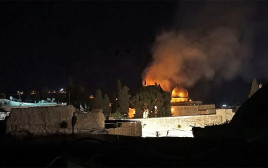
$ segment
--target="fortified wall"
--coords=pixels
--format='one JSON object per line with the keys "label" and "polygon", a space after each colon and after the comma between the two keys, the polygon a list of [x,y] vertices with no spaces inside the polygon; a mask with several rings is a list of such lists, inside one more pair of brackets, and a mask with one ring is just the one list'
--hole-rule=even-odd
{"label": "fortified wall", "polygon": [[218,125],[231,121],[231,120],[234,115],[234,114],[231,109],[216,109],[216,114],[204,115],[185,116],[169,117],[154,118],[136,119],[130,119],[133,121],[139,121],[141,122],[142,130],[142,137],[161,137],[165,136],[176,137],[193,137],[192,128],[193,127],[202,127],[214,125]]}
{"label": "fortified wall", "polygon": [[[52,107],[43,107],[21,108],[15,108],[11,111],[9,116],[6,121],[6,134],[16,135],[25,134],[36,135],[40,136],[41,135],[66,134],[72,134],[72,121],[73,113],[75,112],[75,108],[72,106],[56,106]],[[90,113],[82,114],[76,113],[77,121],[74,128],[74,132],[81,132],[85,130],[104,129],[104,122],[105,118],[101,110],[97,110]]]}

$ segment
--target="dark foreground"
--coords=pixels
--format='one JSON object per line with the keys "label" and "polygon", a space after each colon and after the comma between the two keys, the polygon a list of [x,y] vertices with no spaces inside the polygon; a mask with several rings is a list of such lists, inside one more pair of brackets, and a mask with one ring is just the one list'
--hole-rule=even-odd
{"label": "dark foreground", "polygon": [[268,137],[260,137],[253,139],[244,140],[224,139],[205,139],[183,138],[151,138],[129,137],[109,135],[102,135],[80,136],[60,136],[33,138],[18,139],[10,138],[1,138],[0,144],[1,152],[1,158],[0,167],[75,167],[79,166],[86,167],[146,167],[150,166],[165,167],[170,166],[175,167],[188,166],[268,166]]}

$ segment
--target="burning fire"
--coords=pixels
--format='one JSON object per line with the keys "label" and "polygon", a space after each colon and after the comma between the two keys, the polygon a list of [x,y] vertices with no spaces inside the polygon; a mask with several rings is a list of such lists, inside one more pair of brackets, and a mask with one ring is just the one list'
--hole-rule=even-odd
{"label": "burning fire", "polygon": [[145,78],[147,79],[143,80],[143,86],[146,86],[158,84],[159,85],[160,83],[161,88],[165,91],[170,92],[172,90],[170,86],[169,81],[165,80],[161,81],[162,80],[153,80],[149,78]]}
{"label": "burning fire", "polygon": [[[168,31],[164,31],[157,35],[151,49],[152,60],[142,74],[143,84],[149,85],[160,84],[163,90],[170,92],[173,87],[182,83],[187,87],[191,87],[198,83],[201,80],[205,81],[206,80],[211,81],[216,80],[220,82],[226,80],[230,80],[238,76],[250,57],[252,52],[250,48],[251,44],[251,35],[250,30],[247,34],[244,29],[245,26],[239,23],[243,23],[250,13],[247,13],[248,10],[246,6],[238,7],[239,6],[233,8],[232,12],[226,9],[224,18],[228,18],[229,19],[219,21],[218,16],[210,15],[212,25],[207,24],[207,17],[205,20],[205,26],[200,29],[195,27],[186,30],[176,29],[172,29]],[[215,11],[213,6],[213,9],[208,12]],[[223,18],[222,14],[220,17]]]}

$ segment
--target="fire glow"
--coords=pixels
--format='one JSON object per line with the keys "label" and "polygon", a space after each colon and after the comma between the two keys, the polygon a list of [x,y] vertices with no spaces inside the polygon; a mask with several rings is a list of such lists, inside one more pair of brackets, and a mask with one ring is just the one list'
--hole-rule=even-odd
{"label": "fire glow", "polygon": [[[160,84],[163,90],[171,92],[171,89],[181,83],[188,88],[193,86],[201,80],[215,81],[219,82],[232,79],[239,75],[244,66],[247,62],[251,55],[251,33],[245,33],[244,23],[246,23],[246,19],[250,12],[248,13],[242,12],[248,8],[240,7],[234,7],[232,12],[228,11],[224,12],[225,16],[221,15],[221,17],[228,18],[227,20],[219,20],[217,16],[209,15],[212,24],[203,24],[202,31],[194,27],[182,30],[176,29],[171,29],[163,32],[157,35],[151,49],[152,60],[142,74],[143,85],[149,85]],[[207,9],[209,11],[203,10],[204,14],[211,11]]]}

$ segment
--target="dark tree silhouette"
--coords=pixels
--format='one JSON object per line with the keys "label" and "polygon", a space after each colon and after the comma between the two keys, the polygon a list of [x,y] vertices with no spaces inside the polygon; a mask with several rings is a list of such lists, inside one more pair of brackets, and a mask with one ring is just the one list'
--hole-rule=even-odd
{"label": "dark tree silhouette", "polygon": [[125,86],[120,90],[119,95],[118,102],[119,100],[119,106],[118,111],[126,117],[128,117],[129,105],[129,100],[131,96],[130,96],[129,92],[129,88],[126,86]]}
{"label": "dark tree silhouette", "polygon": [[131,102],[135,109],[135,113],[134,117],[137,118],[141,118],[144,110],[147,109],[149,110],[149,117],[158,117],[171,116],[171,106],[170,102],[171,98],[171,94],[168,92],[163,91],[161,87],[159,85],[156,85],[152,86],[148,86],[142,87],[140,91],[136,94],[136,96],[132,98],[132,102]]}
{"label": "dark tree silhouette", "polygon": [[70,78],[70,81],[67,88],[67,94],[65,98],[65,101],[74,106],[74,107],[79,109],[81,105],[85,106],[84,105],[88,106],[89,104],[89,91],[86,91],[82,85],[80,84],[74,84]]}
{"label": "dark tree silhouette", "polygon": [[46,87],[43,87],[40,91],[40,99],[42,100],[46,100],[49,96],[48,91],[50,90]]}
{"label": "dark tree silhouette", "polygon": [[111,112],[111,109],[110,102],[109,98],[107,94],[106,93],[103,99],[103,112],[105,116],[109,116]]}
{"label": "dark tree silhouette", "polygon": [[93,104],[93,108],[96,109],[102,109],[103,107],[103,102],[102,91],[99,89],[96,90],[96,94]]}

